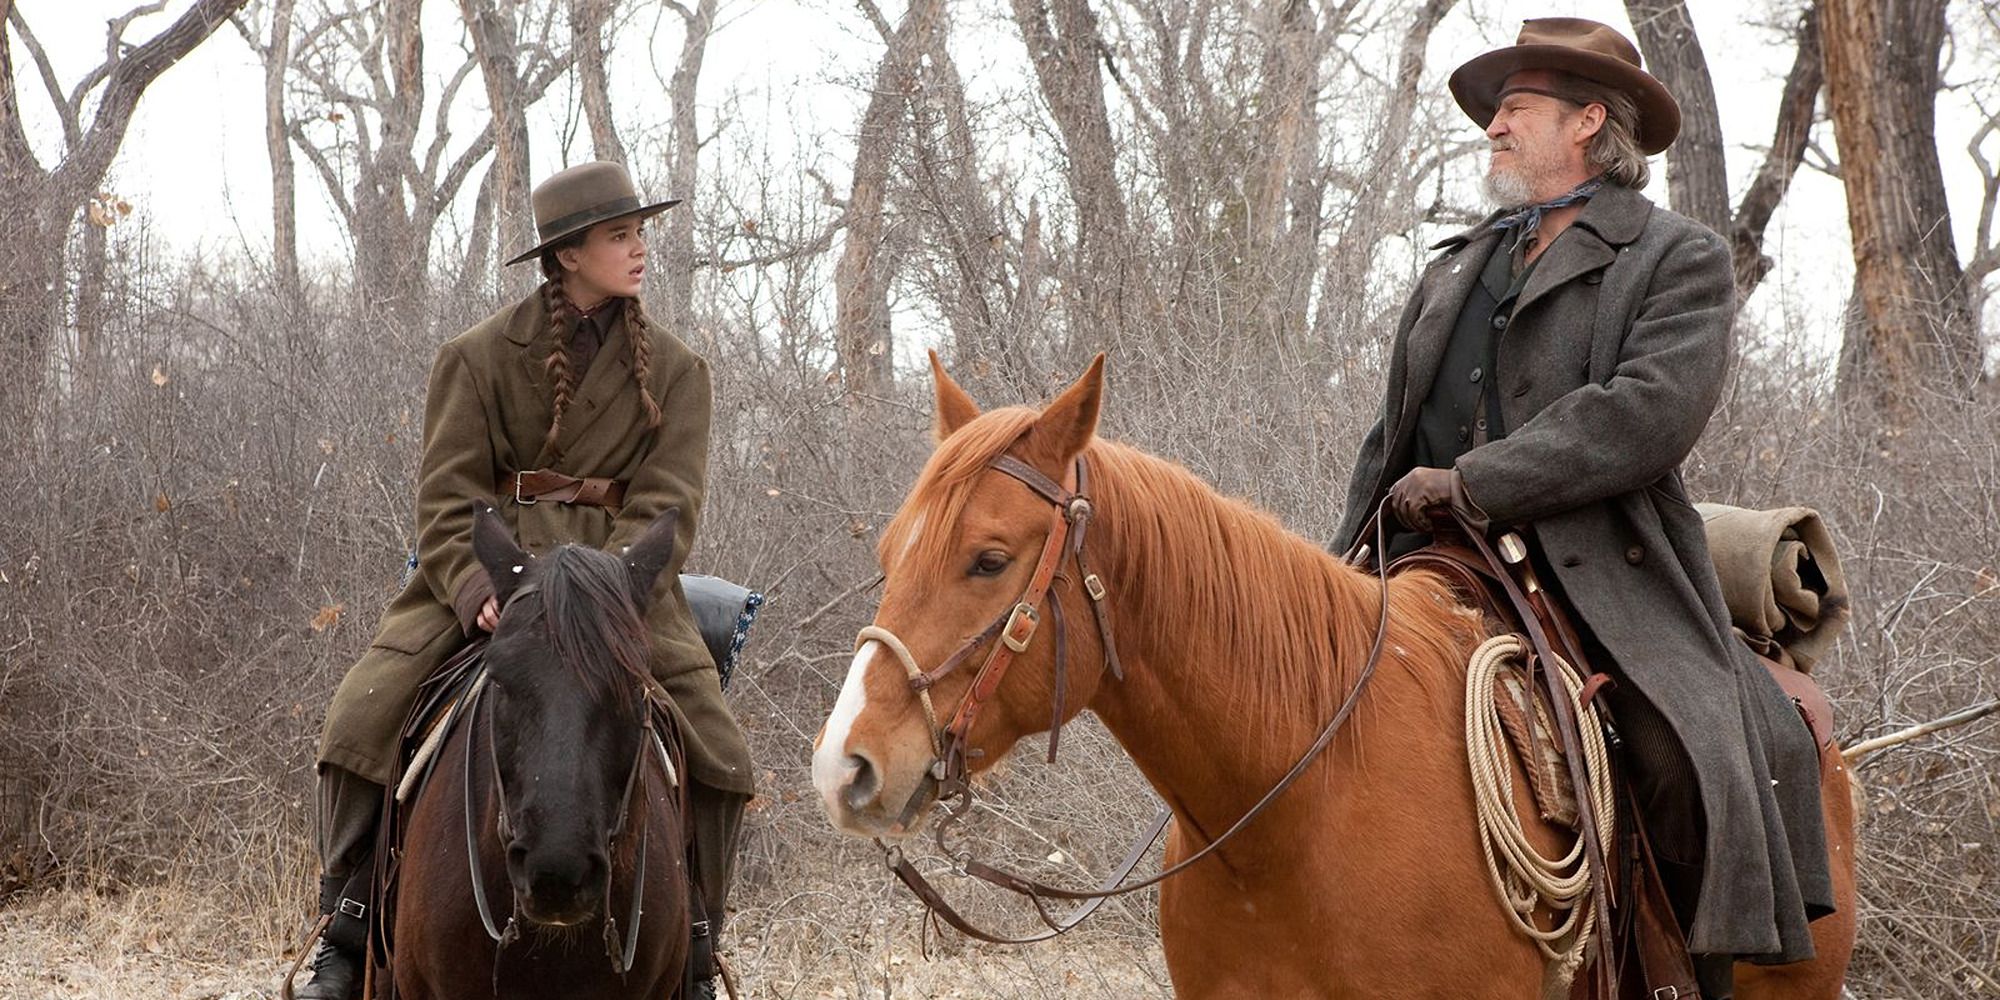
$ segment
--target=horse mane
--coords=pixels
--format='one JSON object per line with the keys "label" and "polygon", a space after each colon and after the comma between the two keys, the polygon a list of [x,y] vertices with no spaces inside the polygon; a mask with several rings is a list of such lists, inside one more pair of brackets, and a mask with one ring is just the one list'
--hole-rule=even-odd
{"label": "horse mane", "polygon": [[[1274,516],[1240,500],[1224,496],[1184,467],[1121,443],[1096,438],[1086,447],[1094,503],[1093,566],[1122,602],[1120,612],[1148,622],[1198,622],[1173,636],[1196,675],[1186,680],[1213,686],[1216,697],[1237,698],[1248,676],[1262,677],[1252,709],[1265,720],[1305,713],[1322,721],[1348,690],[1374,642],[1380,606],[1378,580],[1285,528]],[[960,428],[934,451],[904,504],[885,529],[878,552],[885,569],[913,571],[935,583],[947,569],[956,527],[980,474],[1030,427],[1039,413],[1028,407],[991,410]],[[1422,664],[1460,662],[1477,626],[1442,580],[1429,574],[1408,574],[1390,582],[1390,633],[1384,640],[1383,664],[1404,660]]]}
{"label": "horse mane", "polygon": [[593,693],[618,699],[621,705],[629,704],[636,695],[634,681],[647,677],[648,638],[642,613],[632,599],[625,566],[618,560],[587,546],[565,544],[539,560],[533,596],[540,598],[528,607],[522,628],[542,628],[556,659]]}
{"label": "horse mane", "polygon": [[[1305,712],[1317,725],[1345,698],[1374,644],[1381,607],[1379,580],[1284,527],[1275,516],[1244,501],[1225,496],[1184,467],[1123,444],[1096,439],[1085,451],[1092,468],[1098,528],[1117,562],[1117,578],[1144,580],[1131,610],[1143,621],[1199,623],[1174,636],[1195,671],[1187,680],[1208,685],[1219,698],[1242,691],[1245,677],[1263,677],[1253,708],[1259,719],[1275,720]],[[1463,661],[1477,623],[1440,578],[1425,573],[1394,577],[1389,588],[1389,634],[1384,637],[1383,666],[1404,660],[1416,665],[1420,684],[1435,677],[1422,666]]]}

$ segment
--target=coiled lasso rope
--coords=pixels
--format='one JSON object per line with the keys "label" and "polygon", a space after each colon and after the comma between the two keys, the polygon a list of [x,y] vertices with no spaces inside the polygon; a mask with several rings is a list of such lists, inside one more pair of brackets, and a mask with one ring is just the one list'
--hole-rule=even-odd
{"label": "coiled lasso rope", "polygon": [[[1592,872],[1581,836],[1563,858],[1545,858],[1528,839],[1513,801],[1512,755],[1492,700],[1497,676],[1510,665],[1531,654],[1527,643],[1516,633],[1489,638],[1475,650],[1468,668],[1466,706],[1468,754],[1482,844],[1492,885],[1517,929],[1534,941],[1545,957],[1557,964],[1552,971],[1560,983],[1568,983],[1580,966],[1599,915],[1589,898]],[[1583,705],[1576,712],[1590,796],[1600,836],[1608,838],[1615,818],[1607,750],[1595,705]],[[1573,702],[1583,683],[1574,667],[1559,659],[1552,665]],[[1563,916],[1553,929],[1537,928],[1531,916],[1539,904]]]}

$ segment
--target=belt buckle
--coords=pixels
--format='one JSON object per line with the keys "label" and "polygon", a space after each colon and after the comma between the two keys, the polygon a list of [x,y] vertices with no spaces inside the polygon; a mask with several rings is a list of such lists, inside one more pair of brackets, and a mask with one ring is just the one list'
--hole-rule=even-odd
{"label": "belt buckle", "polygon": [[523,497],[523,479],[526,473],[525,471],[517,471],[513,499],[518,505],[527,506],[533,505],[538,502],[534,497]]}
{"label": "belt buckle", "polygon": [[337,904],[337,911],[341,914],[356,919],[365,919],[367,911],[366,905],[350,897],[342,897]]}
{"label": "belt buckle", "polygon": [[1651,995],[1654,1000],[1677,1000],[1680,996],[1679,990],[1676,986],[1670,985],[1657,988],[1653,990]]}

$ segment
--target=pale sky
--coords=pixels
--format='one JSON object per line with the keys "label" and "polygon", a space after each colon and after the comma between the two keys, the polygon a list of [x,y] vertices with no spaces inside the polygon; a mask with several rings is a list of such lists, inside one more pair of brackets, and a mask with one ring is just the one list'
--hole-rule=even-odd
{"label": "pale sky", "polygon": [[[224,253],[261,252],[269,242],[269,174],[262,132],[261,67],[235,30],[227,26],[148,89],[107,187],[131,202],[175,247]],[[832,183],[843,184],[862,97],[854,83],[870,78],[881,44],[852,3],[841,0],[724,0],[700,85],[705,134],[726,102],[734,120],[702,166],[707,172],[725,148],[767,147],[778,163],[809,154]],[[1851,277],[1844,202],[1838,181],[1803,167],[1767,235],[1767,250],[1780,264],[1748,306],[1753,318],[1775,325],[1783,315],[1811,330],[1829,330]],[[1770,141],[1779,88],[1794,53],[1771,33],[1741,26],[1748,4],[1736,0],[1690,0],[1720,100],[1733,198],[1762,161],[1760,147]],[[1449,69],[1482,50],[1510,43],[1524,17],[1563,14],[1594,18],[1631,32],[1622,4],[1613,0],[1464,0],[1432,39],[1426,85],[1441,95]],[[664,80],[678,54],[680,18],[644,2],[632,25],[615,42],[612,89],[622,131],[663,128],[667,109]],[[132,6],[132,0],[19,0],[19,8],[40,36],[66,86],[102,58],[104,22]],[[1024,86],[1026,67],[1011,25],[956,3],[955,55],[975,97]],[[1961,253],[1968,251],[1977,208],[1978,180],[1962,147],[1972,130],[1962,99],[1949,95],[1940,107],[1939,140]],[[341,260],[347,246],[316,176],[301,157],[297,164],[302,252],[308,259]],[[25,53],[16,46],[16,68],[31,137],[46,156],[59,146],[60,133]],[[432,0],[427,6],[427,54],[433,67],[455,65],[460,36],[455,4]],[[561,151],[541,137],[558,134],[568,94],[559,82],[536,113],[534,168],[539,177],[561,165]],[[126,37],[149,39],[189,6],[188,0],[171,0],[166,12],[139,20]],[[483,114],[484,98],[474,77],[460,101],[461,116]],[[1657,163],[1649,196],[1666,201],[1664,163]],[[571,160],[587,157],[587,129],[582,135]],[[1831,129],[1822,125],[1817,138],[1831,151]],[[890,0],[882,5],[893,19],[900,7]]]}

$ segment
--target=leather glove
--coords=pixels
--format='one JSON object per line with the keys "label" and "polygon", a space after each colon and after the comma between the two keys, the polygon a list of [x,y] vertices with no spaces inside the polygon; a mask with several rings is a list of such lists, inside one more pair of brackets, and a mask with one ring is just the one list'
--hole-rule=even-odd
{"label": "leather glove", "polygon": [[1405,526],[1417,531],[1431,531],[1431,524],[1428,509],[1451,507],[1454,495],[1454,475],[1451,470],[1425,467],[1417,467],[1408,472],[1391,487],[1388,498],[1392,511]]}

